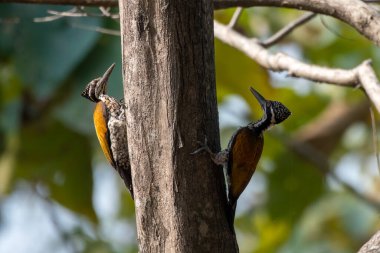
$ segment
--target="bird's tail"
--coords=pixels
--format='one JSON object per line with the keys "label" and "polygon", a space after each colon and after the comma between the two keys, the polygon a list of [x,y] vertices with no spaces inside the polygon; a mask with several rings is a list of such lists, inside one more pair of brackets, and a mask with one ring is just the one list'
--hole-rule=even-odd
{"label": "bird's tail", "polygon": [[227,214],[228,222],[231,230],[234,231],[234,223],[236,207],[237,202],[235,201],[230,200],[228,205]]}
{"label": "bird's tail", "polygon": [[229,226],[232,233],[235,238],[235,246],[236,252],[239,252],[239,248],[236,239],[236,235],[234,227],[234,221],[236,208],[237,202],[238,201],[230,199],[229,203],[228,201],[227,215]]}
{"label": "bird's tail", "polygon": [[127,169],[123,168],[118,170],[119,175],[120,175],[124,182],[131,195],[132,199],[134,199],[133,187],[132,180],[131,171],[130,167]]}

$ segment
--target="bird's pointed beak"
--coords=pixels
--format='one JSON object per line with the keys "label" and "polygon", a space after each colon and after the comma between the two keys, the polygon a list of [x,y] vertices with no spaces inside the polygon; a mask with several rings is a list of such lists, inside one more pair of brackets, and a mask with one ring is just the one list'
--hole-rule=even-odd
{"label": "bird's pointed beak", "polygon": [[113,63],[107,70],[103,75],[98,82],[98,86],[101,87],[102,93],[105,93],[106,89],[106,86],[108,82],[108,80],[115,66],[115,63]]}
{"label": "bird's pointed beak", "polygon": [[106,89],[108,81],[109,78],[115,66],[115,63],[113,63],[102,76],[94,79],[86,85],[84,91],[80,94],[84,97],[92,101],[97,103],[99,100],[100,95],[105,94],[106,94]]}
{"label": "bird's pointed beak", "polygon": [[260,105],[264,112],[265,110],[266,112],[266,106],[267,100],[258,92],[253,88],[251,86],[250,89],[251,92],[258,101]]}

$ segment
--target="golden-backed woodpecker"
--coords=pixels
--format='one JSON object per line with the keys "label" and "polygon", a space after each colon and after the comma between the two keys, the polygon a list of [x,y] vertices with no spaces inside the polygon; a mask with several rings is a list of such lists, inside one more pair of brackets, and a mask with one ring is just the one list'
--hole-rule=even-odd
{"label": "golden-backed woodpecker", "polygon": [[129,160],[127,136],[126,123],[125,106],[114,98],[107,95],[106,93],[106,89],[109,77],[115,65],[113,63],[107,70],[102,77],[97,78],[88,83],[81,95],[90,100],[96,104],[93,116],[94,124],[97,136],[101,147],[105,156],[111,165],[114,167],[121,177],[129,190],[133,199],[133,193],[130,164]]}
{"label": "golden-backed woodpecker", "polygon": [[259,103],[264,113],[262,118],[256,122],[250,122],[247,126],[239,128],[232,136],[226,149],[218,153],[213,153],[207,145],[207,142],[199,149],[192,154],[205,150],[210,154],[212,160],[219,165],[223,165],[226,169],[226,175],[228,190],[228,200],[230,208],[229,217],[230,226],[233,226],[237,200],[246,187],[255,171],[263,150],[264,141],[263,132],[272,126],[280,123],[289,117],[291,113],[282,103],[275,101],[267,100],[254,89],[250,86],[250,90]]}

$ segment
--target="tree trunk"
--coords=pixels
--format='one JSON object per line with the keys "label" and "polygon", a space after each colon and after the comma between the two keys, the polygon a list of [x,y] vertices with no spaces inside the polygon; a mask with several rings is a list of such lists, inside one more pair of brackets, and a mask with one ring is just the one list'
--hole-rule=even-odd
{"label": "tree trunk", "polygon": [[214,69],[213,28],[213,10],[212,1],[206,0],[192,1],[170,0],[159,0],[155,1],[143,0],[128,1],[124,0],[120,2],[123,61],[124,95],[127,106],[129,152],[131,160],[135,199],[138,241],[140,252],[237,252],[234,232],[228,226],[226,214],[226,197],[224,179],[222,169],[215,166],[206,154],[190,155],[198,146],[197,141],[203,141],[206,135],[212,149],[219,150],[219,138]]}

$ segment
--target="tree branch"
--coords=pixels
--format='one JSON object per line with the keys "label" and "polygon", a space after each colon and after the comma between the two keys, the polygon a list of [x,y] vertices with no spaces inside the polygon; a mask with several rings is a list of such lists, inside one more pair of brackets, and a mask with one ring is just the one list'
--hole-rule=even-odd
{"label": "tree branch", "polygon": [[275,44],[281,40],[293,31],[293,30],[309,21],[318,15],[315,13],[306,13],[296,20],[290,23],[274,34],[274,35],[262,42],[260,42],[261,45],[266,48],[270,47]]}
{"label": "tree branch", "polygon": [[357,252],[360,253],[376,253],[380,251],[380,231],[379,231],[374,235],[373,235],[371,239],[362,246],[362,248]]}
{"label": "tree branch", "polygon": [[228,25],[229,28],[233,29],[235,26],[242,13],[243,9],[244,8],[238,7],[235,11]]}
{"label": "tree branch", "polygon": [[[306,10],[335,17],[336,18],[345,22],[353,27],[364,36],[375,43],[376,45],[380,46],[380,17],[375,9],[365,3],[367,1],[355,0],[345,0],[343,5],[341,0],[331,0],[327,1],[323,0],[294,0],[292,1],[284,0],[214,0],[214,10],[236,7],[244,7],[263,6],[280,7],[293,8],[301,10]],[[116,7],[118,2],[115,0],[0,0],[0,3],[26,3],[41,4],[72,5],[93,6]]]}
{"label": "tree branch", "polygon": [[343,21],[350,25],[367,38],[372,41],[377,45],[380,46],[380,17],[375,9],[364,2],[359,0],[345,0],[343,5],[341,0],[331,0],[327,1],[323,0],[294,0],[290,1],[286,0],[222,0],[220,1],[214,1],[214,9],[222,9],[232,7],[246,7],[261,6],[284,7],[310,11],[331,16]]}
{"label": "tree branch", "polygon": [[17,3],[38,4],[43,4],[60,5],[64,5],[85,6],[93,6],[97,7],[101,6],[106,7],[117,7],[118,5],[118,1],[116,0],[0,0],[0,3]]}
{"label": "tree branch", "polygon": [[318,82],[328,83],[342,86],[355,87],[360,83],[380,114],[380,89],[379,82],[372,68],[369,60],[365,61],[357,67],[350,70],[338,69],[317,66],[310,64],[306,64],[289,56],[282,53],[273,54],[259,44],[260,42],[248,38],[231,29],[226,26],[214,21],[214,35],[223,42],[241,51],[259,64],[268,69],[276,72],[287,71],[290,76],[299,77]]}
{"label": "tree branch", "polygon": [[379,175],[380,173],[380,159],[378,151],[378,146],[377,135],[378,137],[377,130],[376,121],[373,109],[372,107],[369,108],[370,112],[371,119],[372,137],[373,147],[376,159],[378,169]]}
{"label": "tree branch", "polygon": [[366,93],[375,106],[378,112],[380,112],[380,84],[373,69],[371,65],[371,61],[367,60],[358,69],[358,78],[366,92]]}

